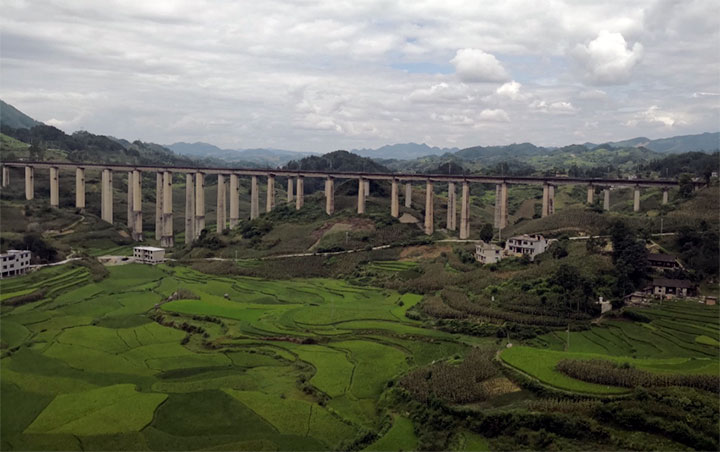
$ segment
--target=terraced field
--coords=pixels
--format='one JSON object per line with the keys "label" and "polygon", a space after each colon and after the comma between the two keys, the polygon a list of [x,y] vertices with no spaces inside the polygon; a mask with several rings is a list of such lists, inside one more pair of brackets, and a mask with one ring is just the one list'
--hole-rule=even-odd
{"label": "terraced field", "polygon": [[557,388],[570,391],[600,394],[616,394],[628,392],[627,388],[599,385],[580,381],[562,374],[555,368],[558,362],[565,359],[583,360],[600,359],[612,361],[620,364],[626,363],[640,370],[661,374],[695,374],[718,375],[720,371],[720,309],[716,306],[707,306],[694,302],[671,301],[645,308],[634,308],[629,310],[651,320],[647,322],[635,322],[619,319],[605,321],[589,330],[578,332],[555,331],[535,339],[527,346],[514,347],[503,352],[501,356],[504,362],[536,378],[544,383]]}
{"label": "terraced field", "polygon": [[[181,267],[127,265],[110,268],[110,277],[93,283],[84,268],[55,267],[2,283],[2,359],[0,363],[2,450],[54,449],[71,450],[95,449],[168,450],[209,449],[260,450],[318,450],[342,448],[379,425],[378,402],[389,381],[410,368],[463,352],[466,347],[450,334],[427,329],[405,317],[405,311],[422,300],[418,295],[355,286],[336,280],[269,281],[250,278],[213,277]],[[372,449],[413,448],[417,443],[411,421],[397,414]],[[22,297],[41,290],[36,299],[22,301]]]}

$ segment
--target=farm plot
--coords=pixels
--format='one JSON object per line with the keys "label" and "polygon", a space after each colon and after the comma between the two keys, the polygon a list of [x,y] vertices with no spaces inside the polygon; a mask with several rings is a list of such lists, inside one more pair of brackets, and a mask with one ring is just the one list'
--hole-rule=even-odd
{"label": "farm plot", "polygon": [[[0,396],[5,400],[28,400],[13,421],[3,419],[4,449],[75,449],[96,447],[172,450],[182,449],[325,450],[350,444],[378,423],[378,403],[389,380],[416,366],[466,350],[452,334],[422,328],[420,322],[407,319],[404,312],[422,300],[421,296],[347,284],[343,281],[324,279],[280,281],[209,276],[185,267],[127,265],[109,268],[109,278],[91,283],[85,268],[56,267],[12,280],[7,286],[13,295],[4,301],[43,289],[44,299],[21,305],[3,304],[0,329],[3,351],[0,363]],[[416,442],[409,419],[397,416],[392,427],[375,448],[415,446]],[[189,297],[167,301],[179,289]]]}

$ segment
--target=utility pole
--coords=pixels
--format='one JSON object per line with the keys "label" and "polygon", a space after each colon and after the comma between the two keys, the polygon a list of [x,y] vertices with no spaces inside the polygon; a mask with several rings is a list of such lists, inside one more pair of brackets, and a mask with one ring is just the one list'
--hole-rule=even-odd
{"label": "utility pole", "polygon": [[566,351],[569,351],[570,345],[570,324],[568,323],[567,333],[566,346]]}

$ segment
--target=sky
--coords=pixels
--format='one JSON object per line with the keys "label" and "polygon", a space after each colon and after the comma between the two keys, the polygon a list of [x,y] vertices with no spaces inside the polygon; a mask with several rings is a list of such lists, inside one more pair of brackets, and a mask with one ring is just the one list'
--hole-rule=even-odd
{"label": "sky", "polygon": [[2,0],[0,19],[0,97],[32,117],[70,133],[77,130],[164,144],[203,141],[225,148],[270,148],[319,152],[413,142],[442,147],[462,147],[529,142],[546,146],[613,141],[640,136],[655,138],[720,130],[720,2],[713,0],[611,0],[373,1],[351,0],[314,1],[142,0]]}

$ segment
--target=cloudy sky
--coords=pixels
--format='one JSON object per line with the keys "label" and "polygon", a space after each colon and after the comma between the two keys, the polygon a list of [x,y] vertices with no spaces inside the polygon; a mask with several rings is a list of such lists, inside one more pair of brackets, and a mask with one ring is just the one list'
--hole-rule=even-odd
{"label": "cloudy sky", "polygon": [[528,141],[543,145],[609,141],[644,135],[653,138],[720,130],[720,3],[716,0],[648,1],[578,0],[518,1],[440,0],[350,1],[105,0],[2,0],[0,19],[0,97],[35,118],[69,132],[80,130],[166,144],[178,141],[203,141],[230,148],[266,147],[323,152],[414,141],[442,147],[501,144]]}

